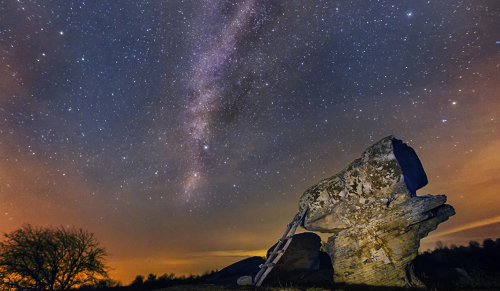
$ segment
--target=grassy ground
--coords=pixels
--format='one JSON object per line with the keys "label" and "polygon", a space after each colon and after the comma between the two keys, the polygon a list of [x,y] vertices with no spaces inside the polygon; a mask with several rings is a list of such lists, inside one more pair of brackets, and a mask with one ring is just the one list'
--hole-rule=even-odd
{"label": "grassy ground", "polygon": [[[252,286],[224,287],[214,285],[203,284],[199,285],[193,285],[175,286],[173,287],[155,290],[153,291],[233,291],[237,290],[246,291],[331,291],[345,291],[368,290],[374,291],[377,290],[410,290],[412,289],[396,288],[385,288],[381,289],[376,287],[359,289],[357,288],[333,288],[327,289],[319,287],[256,287]],[[500,289],[456,289],[462,291],[500,291]],[[437,290],[429,290],[432,291],[439,291]],[[424,288],[419,290],[425,290]]]}
{"label": "grassy ground", "polygon": [[240,287],[224,287],[213,285],[187,285],[185,286],[177,286],[164,289],[154,290],[157,291],[233,291],[237,290],[248,291],[321,291],[325,290],[326,291],[333,290],[340,291],[344,291],[344,289],[328,289],[312,287],[313,288],[305,288],[283,287],[255,287],[251,286],[247,287],[242,286]]}

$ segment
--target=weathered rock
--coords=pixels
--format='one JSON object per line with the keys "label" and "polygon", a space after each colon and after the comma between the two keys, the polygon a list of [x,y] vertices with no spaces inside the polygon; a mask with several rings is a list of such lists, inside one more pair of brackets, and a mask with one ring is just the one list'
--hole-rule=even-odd
{"label": "weathered rock", "polygon": [[[318,270],[320,266],[320,256],[321,238],[316,234],[310,232],[306,233],[295,234],[289,247],[273,269],[273,272],[285,272],[297,270],[307,270],[309,271]],[[272,252],[276,246],[276,243],[268,250],[267,254],[268,258],[271,251]]]}
{"label": "weathered rock", "polygon": [[[266,284],[277,285],[299,285],[303,284],[316,285],[326,283],[333,280],[333,269],[329,255],[325,252],[321,251],[321,239],[316,233],[305,233],[295,234],[290,245],[277,264],[266,278]],[[269,257],[270,252],[274,250],[276,244],[268,250],[267,255]]]}
{"label": "weathered rock", "polygon": [[416,257],[421,239],[455,212],[452,206],[444,204],[447,196],[442,195],[417,197],[415,192],[428,182],[419,160],[414,151],[392,136],[381,140],[363,152],[361,158],[354,161],[340,173],[321,181],[307,190],[300,199],[299,208],[309,205],[309,209],[303,224],[304,229],[315,231],[334,233],[329,239],[325,249],[332,259],[335,282],[384,286],[417,286],[422,284],[412,275],[411,261]]}
{"label": "weathered rock", "polygon": [[253,281],[252,276],[243,276],[237,279],[237,285],[241,286],[252,285],[253,283]]}

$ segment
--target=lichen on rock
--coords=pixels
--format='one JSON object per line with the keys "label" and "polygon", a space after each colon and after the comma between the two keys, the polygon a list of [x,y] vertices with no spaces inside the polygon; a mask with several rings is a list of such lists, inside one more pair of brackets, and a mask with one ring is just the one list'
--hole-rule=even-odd
{"label": "lichen on rock", "polygon": [[421,285],[411,273],[411,261],[416,257],[421,239],[450,216],[454,215],[454,208],[446,204],[446,195],[416,197],[415,191],[427,184],[427,178],[420,162],[414,151],[393,136],[387,136],[363,152],[361,156],[336,175],[322,180],[305,191],[299,202],[300,211],[308,204],[309,209],[302,226],[308,230],[335,234],[328,241],[326,249],[332,259],[335,273],[334,280],[338,282],[384,286],[416,286]]}

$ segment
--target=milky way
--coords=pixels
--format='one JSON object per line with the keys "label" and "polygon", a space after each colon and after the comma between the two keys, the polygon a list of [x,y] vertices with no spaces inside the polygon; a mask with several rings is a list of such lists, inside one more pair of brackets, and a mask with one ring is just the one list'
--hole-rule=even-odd
{"label": "milky way", "polygon": [[[237,44],[247,33],[251,29],[257,29],[251,20],[255,19],[257,0],[249,0],[233,3],[232,12],[229,16],[220,14],[219,10],[222,4],[228,1],[211,1],[208,6],[214,10],[206,13],[214,15],[216,20],[225,20],[222,29],[211,34],[206,34],[199,36],[198,41],[199,50],[195,50],[193,59],[194,63],[191,74],[192,78],[189,82],[189,101],[186,125],[186,131],[189,136],[186,143],[189,148],[189,157],[187,161],[189,165],[189,169],[185,176],[184,185],[185,197],[188,201],[194,190],[199,187],[202,182],[210,162],[210,147],[212,136],[212,128],[223,102],[221,79],[224,78],[228,64],[236,53],[238,49]],[[202,25],[214,25],[211,23],[203,22]]]}

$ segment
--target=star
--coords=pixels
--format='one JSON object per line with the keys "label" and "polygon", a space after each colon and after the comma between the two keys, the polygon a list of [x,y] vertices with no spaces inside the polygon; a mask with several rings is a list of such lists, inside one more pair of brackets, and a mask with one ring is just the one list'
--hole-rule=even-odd
{"label": "star", "polygon": [[[238,260],[236,255],[215,257],[204,252],[233,251],[243,247],[256,251],[269,248],[264,238],[278,235],[297,211],[298,198],[307,188],[343,169],[376,141],[391,134],[406,141],[416,150],[429,176],[429,185],[416,195],[446,194],[458,215],[435,232],[459,229],[477,221],[497,221],[499,204],[495,191],[498,187],[498,121],[500,84],[498,80],[500,18],[495,2],[445,1],[276,1],[251,0],[231,1],[91,1],[3,1],[0,11],[0,201],[1,211],[0,232],[9,232],[27,223],[39,226],[63,224],[90,230],[110,252],[114,278],[127,285],[143,270],[156,273],[196,274],[226,266]],[[482,226],[438,238],[458,245],[500,235],[497,228],[485,222]],[[429,238],[422,240],[422,249],[432,248],[436,242]],[[231,222],[232,235],[226,235],[227,222]]]}

